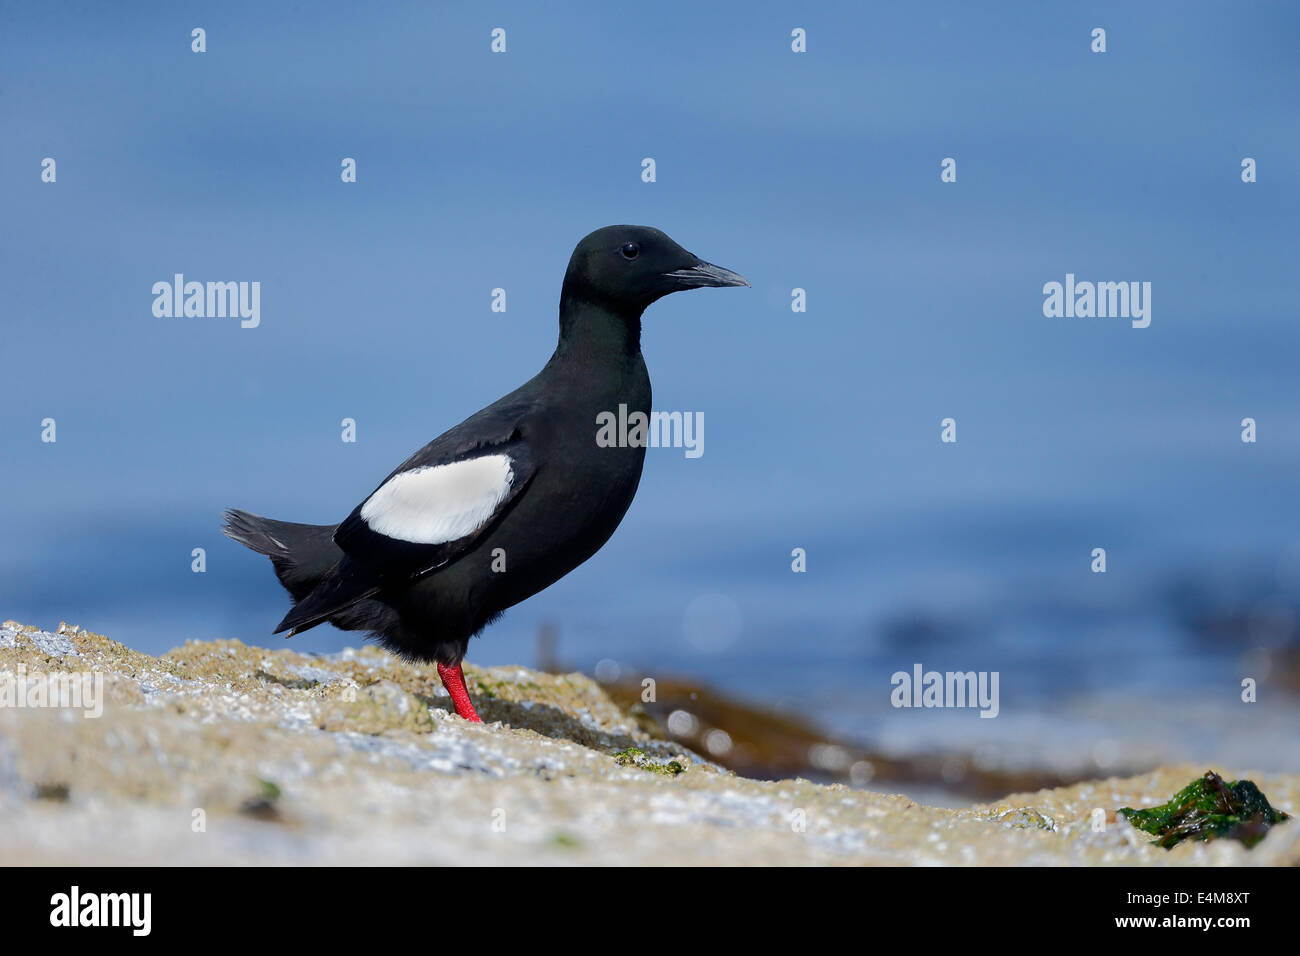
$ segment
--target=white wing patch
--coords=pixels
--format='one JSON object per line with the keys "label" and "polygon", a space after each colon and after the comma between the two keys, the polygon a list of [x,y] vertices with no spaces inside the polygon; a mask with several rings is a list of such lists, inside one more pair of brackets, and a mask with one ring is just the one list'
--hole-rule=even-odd
{"label": "white wing patch", "polygon": [[469,535],[484,525],[492,516],[509,491],[514,478],[511,459],[505,454],[496,454],[434,466],[423,466],[395,475],[374,492],[361,509],[360,516],[372,530],[392,538],[419,544],[440,544]]}

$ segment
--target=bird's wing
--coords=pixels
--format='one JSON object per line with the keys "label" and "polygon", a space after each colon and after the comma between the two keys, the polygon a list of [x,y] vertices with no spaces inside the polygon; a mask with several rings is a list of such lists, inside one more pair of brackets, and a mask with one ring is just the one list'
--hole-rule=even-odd
{"label": "bird's wing", "polygon": [[305,630],[343,609],[390,587],[403,585],[460,558],[507,513],[536,474],[537,466],[526,433],[534,405],[491,406],[431,442],[398,467],[339,525],[333,537],[345,556],[317,587],[288,613],[275,632]]}

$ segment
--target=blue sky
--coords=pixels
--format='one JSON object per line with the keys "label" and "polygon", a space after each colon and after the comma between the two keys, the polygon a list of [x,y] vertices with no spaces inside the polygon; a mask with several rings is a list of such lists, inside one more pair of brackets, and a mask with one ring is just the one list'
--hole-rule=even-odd
{"label": "blue sky", "polygon": [[[857,653],[874,621],[903,607],[961,608],[995,593],[1140,593],[1182,568],[1294,567],[1300,434],[1294,248],[1300,215],[1299,12],[1286,4],[906,5],[580,5],[492,4],[132,5],[0,4],[0,188],[5,402],[0,403],[1,615],[48,626],[66,618],[157,653],[189,636],[265,643],[286,602],[265,562],[218,535],[220,511],[231,505],[291,520],[338,522],[407,454],[535,373],[553,349],[560,278],[574,243],[593,228],[620,221],[656,225],[702,257],[745,274],[754,288],[673,295],[648,311],[643,342],[659,408],[704,413],[705,456],[652,450],[637,501],[610,545],[580,570],[511,613],[470,649],[472,662],[530,662],[537,625],[552,620],[577,667],[603,657],[665,658],[723,681],[746,666],[760,680],[779,654],[805,655],[828,675]],[[1153,283],[1153,323],[1141,331],[1118,319],[1045,319],[1041,287],[1065,277]],[[191,279],[260,281],[262,323],[153,317],[151,286],[179,271]],[[724,658],[682,636],[687,607],[718,594],[740,612],[740,649]],[[331,651],[357,638],[318,628],[299,646]],[[1112,568],[1103,584],[1086,571],[1092,547],[1109,547]],[[791,548],[808,548],[809,573],[790,573]],[[940,419],[958,420],[958,444],[939,443]],[[1260,441],[1242,445],[1239,421],[1256,418]],[[489,52],[491,28],[507,29],[507,54]],[[340,183],[341,158],[357,158],[358,182]],[[190,573],[193,547],[208,549],[208,573]],[[790,52],[791,28],[807,29],[808,53]],[[958,160],[958,182],[940,183],[942,158]],[[1089,51],[1091,29],[1107,29],[1107,53]],[[1258,183],[1240,182],[1244,156],[1257,159]],[[490,312],[492,288],[507,289],[508,312]],[[342,418],[358,421],[358,442],[340,442]],[[207,53],[190,52],[194,26],[207,29]],[[790,311],[792,288],[807,289],[807,313]],[[57,420],[57,443],[39,441],[44,418]],[[57,160],[57,183],[40,181],[45,156]],[[656,183],[639,178],[645,156],[657,160]]]}

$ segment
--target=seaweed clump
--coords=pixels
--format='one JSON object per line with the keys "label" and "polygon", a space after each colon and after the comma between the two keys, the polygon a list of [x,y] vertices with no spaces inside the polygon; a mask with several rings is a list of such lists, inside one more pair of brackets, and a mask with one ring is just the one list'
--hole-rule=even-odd
{"label": "seaweed clump", "polygon": [[1227,783],[1214,770],[1208,772],[1181,790],[1167,803],[1147,809],[1122,808],[1118,811],[1136,827],[1157,837],[1154,843],[1168,850],[1187,839],[1206,841],[1218,838],[1237,839],[1249,849],[1259,843],[1274,824],[1290,819],[1288,815],[1274,809],[1254,782],[1243,780]]}

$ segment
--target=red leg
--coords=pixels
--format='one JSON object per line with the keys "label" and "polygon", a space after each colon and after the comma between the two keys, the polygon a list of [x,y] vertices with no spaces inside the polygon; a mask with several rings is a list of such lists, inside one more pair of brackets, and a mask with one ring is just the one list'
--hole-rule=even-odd
{"label": "red leg", "polygon": [[437,669],[441,680],[451,696],[457,714],[464,719],[471,722],[482,722],[473,706],[467,690],[461,665],[457,665],[453,667],[437,663]]}

